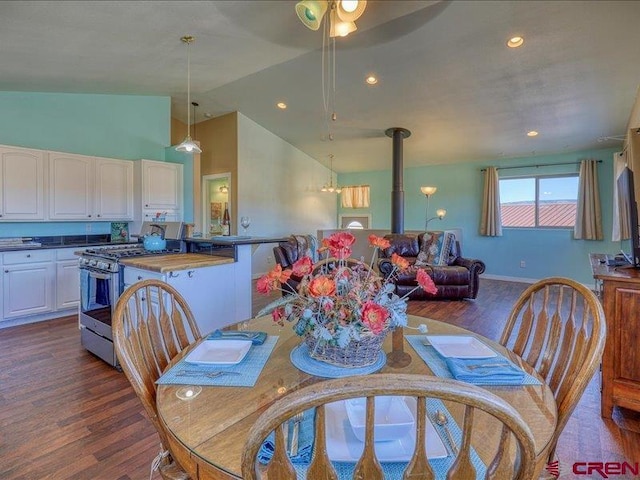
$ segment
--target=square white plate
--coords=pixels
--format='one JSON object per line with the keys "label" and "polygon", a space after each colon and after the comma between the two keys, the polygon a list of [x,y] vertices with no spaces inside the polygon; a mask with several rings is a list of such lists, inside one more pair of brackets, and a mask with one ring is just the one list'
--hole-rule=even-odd
{"label": "square white plate", "polygon": [[252,346],[252,340],[235,340],[230,339],[226,340],[205,340],[197,346],[186,356],[185,361],[190,363],[207,364],[236,364],[242,361]]}
{"label": "square white plate", "polygon": [[453,335],[435,335],[426,337],[436,351],[444,357],[465,358],[487,358],[497,356],[497,353],[473,336]]}
{"label": "square white plate", "polygon": [[[374,437],[375,441],[394,441],[407,435],[410,429],[415,428],[415,423],[414,416],[409,409],[405,401],[404,397],[396,396],[376,396],[375,402]],[[350,424],[355,435],[360,441],[365,441],[366,421],[366,397],[352,399],[346,400],[345,406]]]}
{"label": "square white plate", "polygon": [[[327,453],[331,461],[356,463],[364,450],[364,442],[358,440],[354,434],[347,416],[345,401],[340,401],[325,405],[325,416]],[[393,441],[375,442],[374,446],[377,458],[382,462],[407,462],[411,460],[415,446],[415,428],[411,428],[409,432],[403,437]],[[431,422],[428,420],[426,430],[427,444],[426,449],[428,458],[443,458],[448,456],[447,450]],[[405,397],[407,404],[415,419],[416,403],[415,398]]]}

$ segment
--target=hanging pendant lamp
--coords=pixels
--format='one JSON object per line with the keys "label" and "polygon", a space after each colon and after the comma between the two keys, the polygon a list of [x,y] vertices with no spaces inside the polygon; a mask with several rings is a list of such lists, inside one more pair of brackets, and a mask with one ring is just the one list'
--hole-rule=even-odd
{"label": "hanging pendant lamp", "polygon": [[180,39],[183,43],[187,44],[187,117],[187,135],[181,143],[175,147],[176,151],[192,153],[201,153],[202,151],[198,145],[192,140],[190,133],[191,129],[190,110],[191,105],[190,96],[190,56],[189,45],[195,40],[193,36],[185,36]]}

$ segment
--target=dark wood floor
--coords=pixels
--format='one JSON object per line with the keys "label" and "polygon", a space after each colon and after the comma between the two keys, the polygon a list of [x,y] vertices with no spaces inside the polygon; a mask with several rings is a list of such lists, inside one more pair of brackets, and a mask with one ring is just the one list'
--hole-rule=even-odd
{"label": "dark wood floor", "polygon": [[[158,449],[158,438],[124,376],[81,348],[75,316],[57,320],[0,330],[0,480],[143,480],[149,478],[149,466]],[[564,478],[571,478],[571,467],[575,461],[595,462],[626,461],[632,463],[640,461],[640,413],[617,410],[613,421],[601,419],[599,412],[599,374],[591,383],[559,442],[558,454],[562,471],[569,474]],[[482,279],[479,298],[475,301],[413,302],[409,304],[409,313],[450,322],[497,340],[505,318],[515,299],[527,285],[523,284]],[[265,300],[256,295],[255,310]]]}

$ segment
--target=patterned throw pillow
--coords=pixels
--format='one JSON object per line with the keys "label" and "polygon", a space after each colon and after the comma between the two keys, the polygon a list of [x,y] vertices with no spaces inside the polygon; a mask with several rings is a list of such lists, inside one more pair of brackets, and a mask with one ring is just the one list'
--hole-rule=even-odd
{"label": "patterned throw pillow", "polygon": [[423,238],[422,245],[422,251],[425,255],[424,261],[426,265],[448,265],[450,253],[452,246],[455,241],[455,236],[452,232],[434,231],[429,231],[422,234]]}
{"label": "patterned throw pillow", "polygon": [[414,264],[414,266],[419,267],[427,266],[428,254],[424,251],[420,251],[418,255]]}

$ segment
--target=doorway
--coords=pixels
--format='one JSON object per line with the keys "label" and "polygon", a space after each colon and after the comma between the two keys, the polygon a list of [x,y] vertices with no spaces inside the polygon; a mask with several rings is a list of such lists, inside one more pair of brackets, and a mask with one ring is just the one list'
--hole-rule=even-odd
{"label": "doorway", "polygon": [[222,232],[222,217],[224,212],[225,204],[231,213],[231,206],[230,202],[231,196],[231,172],[226,173],[206,175],[202,177],[202,195],[203,203],[202,207],[203,217],[203,235],[220,235]]}

